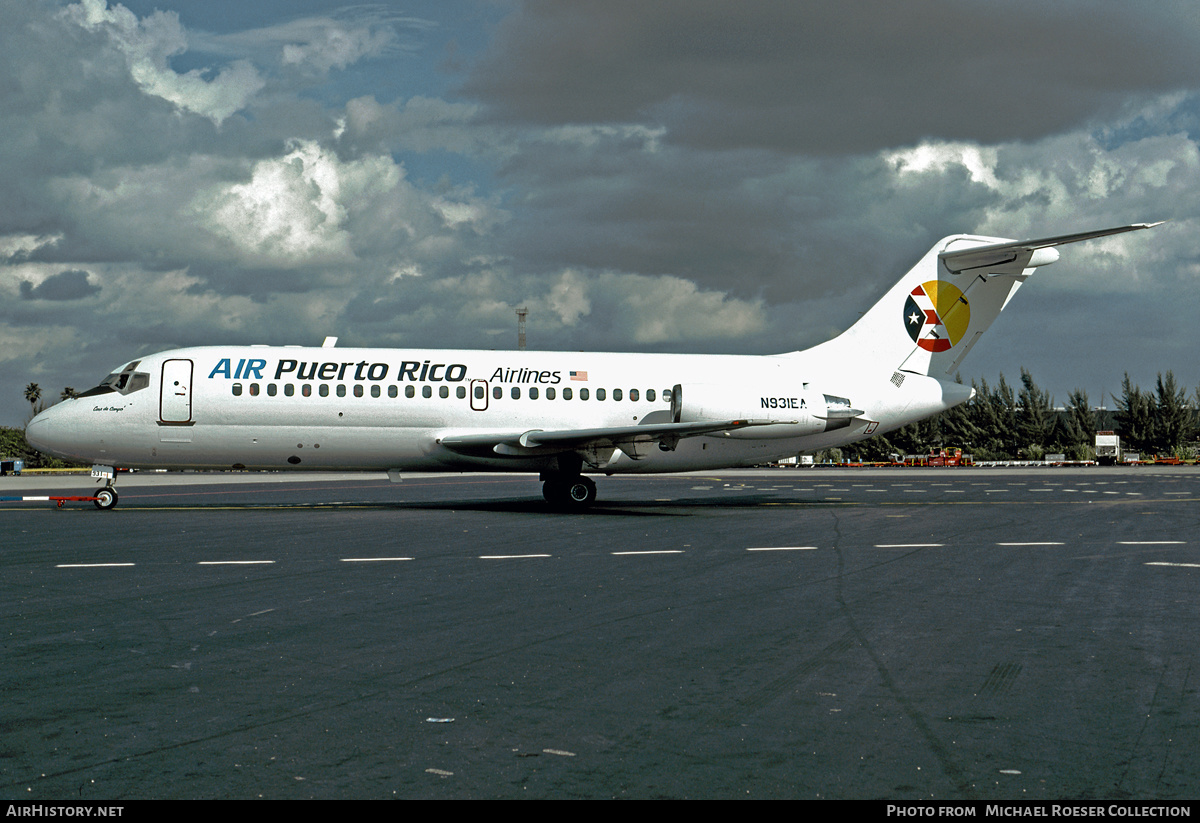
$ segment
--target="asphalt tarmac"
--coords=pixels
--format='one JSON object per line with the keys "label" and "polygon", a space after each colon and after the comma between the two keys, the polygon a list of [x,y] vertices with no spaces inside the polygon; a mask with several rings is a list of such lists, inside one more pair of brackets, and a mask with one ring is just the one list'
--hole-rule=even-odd
{"label": "asphalt tarmac", "polygon": [[[0,503],[0,797],[25,801],[166,798],[584,798],[1192,799],[1200,794],[1200,701],[1196,700],[1200,585],[1200,469],[1124,467],[1075,469],[755,470],[684,476],[599,478],[599,504],[585,515],[548,512],[535,478],[507,475],[415,475],[396,485],[381,475],[137,475],[121,478],[119,507],[103,513],[86,503]],[[0,478],[0,495],[87,491],[88,478]]]}

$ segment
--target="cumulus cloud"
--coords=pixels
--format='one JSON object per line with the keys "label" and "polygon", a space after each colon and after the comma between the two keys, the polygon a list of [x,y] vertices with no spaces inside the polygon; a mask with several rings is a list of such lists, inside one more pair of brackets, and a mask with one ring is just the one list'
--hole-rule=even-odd
{"label": "cumulus cloud", "polygon": [[28,280],[21,280],[20,285],[20,292],[22,299],[64,301],[77,300],[94,295],[100,291],[100,286],[90,282],[88,272],[80,270],[66,270],[50,276],[36,284]]}
{"label": "cumulus cloud", "polygon": [[343,200],[364,196],[371,191],[386,191],[395,187],[401,178],[401,171],[387,159],[375,158],[344,164],[311,141],[295,141],[290,152],[279,158],[260,161],[255,165],[250,182],[228,186],[200,197],[193,207],[214,232],[233,242],[236,247],[256,257],[285,263],[345,259],[351,255],[350,240],[345,229],[347,215]]}
{"label": "cumulus cloud", "polygon": [[170,68],[169,59],[187,50],[187,38],[176,12],[156,11],[140,21],[130,10],[118,3],[109,8],[106,0],[83,0],[64,9],[64,17],[91,32],[102,32],[125,57],[132,78],[144,92],[175,104],[179,109],[200,114],[219,124],[244,106],[266,83],[248,61],[239,60],[220,69],[213,79],[205,79],[204,72],[197,69],[181,75]]}
{"label": "cumulus cloud", "polygon": [[761,301],[749,301],[731,298],[727,294],[700,290],[694,282],[673,276],[646,277],[642,275],[606,273],[598,278],[594,291],[601,293],[608,304],[613,333],[640,345],[654,345],[669,341],[714,340],[752,336],[764,330],[766,320]]}
{"label": "cumulus cloud", "polygon": [[19,234],[0,237],[0,259],[10,263],[18,262],[25,259],[42,247],[54,245],[62,239],[62,235],[44,236],[25,234]]}
{"label": "cumulus cloud", "polygon": [[578,324],[580,317],[591,313],[591,303],[587,295],[587,282],[582,274],[573,270],[563,272],[558,282],[553,285],[546,301],[549,306],[557,315],[562,324],[566,326],[574,326]]}

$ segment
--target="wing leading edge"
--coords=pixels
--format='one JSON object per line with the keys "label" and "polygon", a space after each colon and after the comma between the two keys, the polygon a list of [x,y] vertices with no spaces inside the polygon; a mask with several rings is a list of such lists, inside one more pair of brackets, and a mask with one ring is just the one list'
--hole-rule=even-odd
{"label": "wing leading edge", "polygon": [[620,449],[635,459],[638,455],[637,448],[656,443],[668,450],[673,450],[681,438],[724,433],[757,426],[778,425],[795,421],[741,419],[682,423],[664,423],[630,426],[550,431],[534,429],[521,432],[450,435],[439,439],[439,444],[454,451],[468,455],[489,454],[514,457],[533,457],[566,452],[594,453],[598,450]]}

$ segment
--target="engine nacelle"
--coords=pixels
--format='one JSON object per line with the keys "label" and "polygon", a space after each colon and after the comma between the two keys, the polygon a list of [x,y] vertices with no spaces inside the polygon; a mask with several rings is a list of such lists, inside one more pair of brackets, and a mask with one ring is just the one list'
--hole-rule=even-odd
{"label": "engine nacelle", "polygon": [[672,417],[675,422],[696,422],[722,420],[778,421],[778,425],[762,425],[728,433],[732,437],[742,439],[774,439],[799,437],[827,431],[827,403],[823,394],[782,381],[765,381],[761,383],[727,384],[698,384],[676,385],[672,397]]}

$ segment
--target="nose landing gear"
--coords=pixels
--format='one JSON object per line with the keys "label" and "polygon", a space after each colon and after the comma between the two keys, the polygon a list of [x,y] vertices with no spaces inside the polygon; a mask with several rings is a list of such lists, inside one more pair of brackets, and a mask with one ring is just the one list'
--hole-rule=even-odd
{"label": "nose landing gear", "polygon": [[116,490],[112,485],[107,485],[95,494],[94,504],[97,509],[106,511],[112,509],[116,506],[118,499],[118,495]]}
{"label": "nose landing gear", "polygon": [[105,481],[105,486],[95,494],[93,502],[97,509],[104,511],[113,509],[117,505],[118,495],[115,487],[116,469],[112,466],[93,464],[91,471],[91,477]]}

